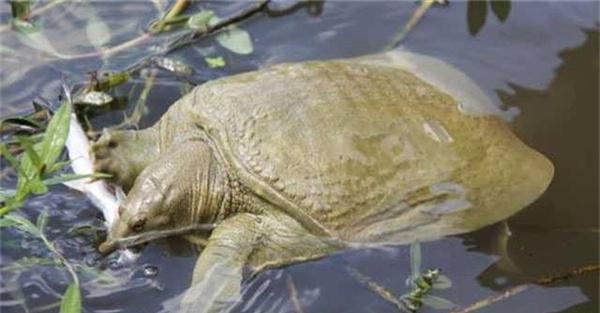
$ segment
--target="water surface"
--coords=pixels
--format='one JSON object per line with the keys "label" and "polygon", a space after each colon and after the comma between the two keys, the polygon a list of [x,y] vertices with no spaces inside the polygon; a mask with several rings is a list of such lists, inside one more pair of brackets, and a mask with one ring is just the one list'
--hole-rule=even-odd
{"label": "water surface", "polygon": [[[598,262],[598,85],[598,39],[599,31],[598,2],[513,2],[508,19],[503,23],[488,11],[484,25],[474,37],[469,31],[466,2],[453,1],[448,7],[434,7],[402,43],[405,49],[436,56],[460,68],[481,85],[502,108],[517,107],[521,113],[512,124],[521,139],[550,158],[556,167],[556,176],[546,193],[537,201],[507,221],[512,235],[508,238],[504,256],[498,244],[506,232],[503,225],[493,225],[476,232],[422,244],[423,268],[440,268],[453,281],[453,287],[434,294],[464,306],[514,285],[543,276]],[[216,45],[212,38],[175,53],[197,69],[193,79],[197,82],[251,70],[281,62],[358,56],[380,51],[403,26],[417,6],[415,2],[343,2],[327,1],[297,7],[287,11],[262,13],[242,25],[253,37],[255,52],[247,56],[236,55]],[[47,234],[72,262],[87,266],[82,276],[85,312],[141,312],[166,312],[173,301],[188,286],[196,255],[189,247],[170,248],[157,244],[149,245],[135,265],[115,266],[112,259],[101,259],[94,249],[98,239],[88,233],[68,232],[79,225],[102,229],[102,222],[96,209],[80,194],[63,187],[55,187],[49,194],[31,199],[20,212],[34,220],[44,208],[51,214]],[[397,312],[394,307],[363,287],[346,272],[346,266],[354,267],[398,295],[409,292],[405,282],[409,274],[409,246],[400,246],[384,249],[350,251],[315,261],[265,272],[245,286],[244,300],[235,310],[239,312],[295,312],[290,296],[289,282],[293,280],[304,312]],[[62,75],[77,83],[85,83],[87,71],[124,69],[174,34],[158,37],[107,59],[96,57],[60,59],[24,44],[12,30],[1,32],[0,115],[4,117],[30,110],[32,100],[39,95],[54,99]],[[96,52],[86,35],[85,26],[91,19],[102,19],[111,29],[110,47],[137,37],[159,13],[151,2],[100,2],[84,3],[67,1],[35,17],[52,46],[62,54],[72,56]],[[3,229],[0,256],[3,270],[0,285],[0,309],[4,312],[57,312],[56,305],[69,282],[66,271],[52,266],[32,266],[10,271],[5,269],[26,257],[46,258],[50,256],[41,243],[13,230]],[[598,312],[598,274],[589,274],[545,287],[537,286],[481,311],[489,312]],[[142,126],[151,125],[182,92],[182,80],[161,72],[148,98],[149,113],[142,122]],[[115,124],[121,120],[122,112],[133,109],[129,107],[95,115],[91,122],[97,127]],[[209,7],[224,15],[237,11],[248,3],[195,3],[190,10]],[[136,100],[144,83],[143,78],[137,78],[115,91]],[[202,53],[223,56],[228,64],[224,69],[208,69],[202,61]],[[6,25],[10,19],[10,6],[4,1],[0,6],[0,22]],[[14,186],[15,174],[8,171],[2,180],[2,186]],[[428,307],[421,312],[435,312]]]}

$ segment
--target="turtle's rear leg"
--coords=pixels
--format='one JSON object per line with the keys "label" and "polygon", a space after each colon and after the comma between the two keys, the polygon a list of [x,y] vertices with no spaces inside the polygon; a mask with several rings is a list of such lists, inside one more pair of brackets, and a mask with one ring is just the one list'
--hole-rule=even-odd
{"label": "turtle's rear leg", "polygon": [[91,145],[91,152],[94,164],[95,171],[105,173],[112,174],[111,180],[123,187],[125,190],[129,190],[138,175],[145,167],[158,158],[159,150],[159,145],[158,134],[154,128],[137,131],[129,130],[112,130],[104,131],[101,137]]}

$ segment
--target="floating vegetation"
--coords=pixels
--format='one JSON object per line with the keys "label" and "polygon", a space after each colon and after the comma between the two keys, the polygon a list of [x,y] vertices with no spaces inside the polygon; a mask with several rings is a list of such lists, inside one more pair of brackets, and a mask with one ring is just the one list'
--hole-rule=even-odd
{"label": "floating vegetation", "polygon": [[350,267],[345,267],[349,274],[375,294],[379,295],[384,300],[392,304],[401,312],[408,312],[412,313],[417,312],[424,306],[439,310],[449,310],[457,306],[449,300],[430,294],[435,290],[447,289],[452,287],[452,281],[446,276],[441,274],[441,269],[429,269],[421,274],[421,250],[420,243],[416,242],[410,246],[410,256],[411,272],[407,280],[407,285],[413,289],[411,291],[400,296],[396,296],[395,293],[375,281],[371,278],[355,269]]}
{"label": "floating vegetation", "polygon": [[205,32],[207,31],[209,27],[209,23],[214,16],[214,12],[211,10],[203,10],[198,13],[191,16],[188,20],[187,24],[189,28],[198,31]]}
{"label": "floating vegetation", "polygon": [[253,53],[253,46],[251,38],[248,32],[233,25],[228,27],[225,31],[219,33],[216,37],[217,42],[222,46],[227,49],[234,53],[244,55]]}
{"label": "floating vegetation", "polygon": [[210,68],[220,68],[225,67],[226,63],[223,57],[218,56],[220,57],[205,57],[204,59],[205,61],[209,67]]}
{"label": "floating vegetation", "polygon": [[180,60],[165,57],[155,58],[154,63],[160,68],[178,75],[182,75],[187,76],[193,74],[193,69],[189,65],[184,62]]}
{"label": "floating vegetation", "polygon": [[111,103],[115,100],[111,95],[105,92],[97,91],[92,91],[85,93],[78,96],[74,99],[74,103],[77,104],[96,106],[102,106],[107,105]]}
{"label": "floating vegetation", "polygon": [[422,306],[426,306],[440,310],[449,310],[457,306],[450,301],[430,294],[434,289],[449,289],[452,285],[451,280],[446,276],[441,274],[441,269],[428,269],[422,273],[421,270],[421,248],[419,242],[415,242],[410,246],[411,272],[408,284],[413,289],[400,297],[406,309],[411,312],[417,312]]}

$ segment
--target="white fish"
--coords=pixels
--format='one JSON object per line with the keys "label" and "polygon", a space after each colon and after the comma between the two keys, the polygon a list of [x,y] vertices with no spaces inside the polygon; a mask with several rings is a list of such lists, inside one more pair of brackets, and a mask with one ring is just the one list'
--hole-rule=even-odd
{"label": "white fish", "polygon": [[[63,183],[70,188],[83,192],[102,213],[106,221],[106,225],[109,229],[116,220],[118,216],[118,208],[125,195],[121,187],[115,185],[103,180],[93,180],[89,178],[86,178]],[[71,115],[69,132],[66,143],[69,158],[71,161],[71,166],[75,174],[85,175],[94,173],[93,165],[90,153],[90,143],[75,115]],[[140,255],[128,249],[121,252],[118,263],[130,262],[135,260]]]}

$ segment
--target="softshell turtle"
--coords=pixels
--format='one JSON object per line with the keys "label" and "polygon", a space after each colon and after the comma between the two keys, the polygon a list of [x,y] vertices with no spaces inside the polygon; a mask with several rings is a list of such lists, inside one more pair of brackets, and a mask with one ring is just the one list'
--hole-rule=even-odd
{"label": "softshell turtle", "polygon": [[92,146],[97,170],[113,174],[115,181],[128,189],[128,194],[120,208],[120,214],[101,250],[108,253],[116,248],[117,239],[153,230],[174,229],[200,223],[216,223],[196,264],[191,285],[182,302],[183,309],[195,312],[217,312],[228,308],[239,295],[243,268],[259,270],[317,258],[350,247],[406,243],[470,231],[506,218],[529,204],[542,194],[553,177],[553,166],[546,158],[520,141],[496,113],[500,113],[480,89],[462,73],[440,60],[403,51],[353,59],[282,64],[205,83],[177,101],[153,127],[144,130],[107,132]]}

